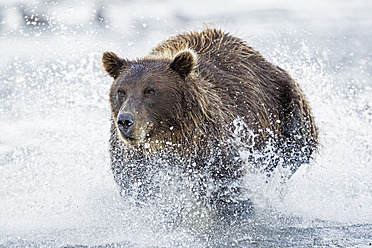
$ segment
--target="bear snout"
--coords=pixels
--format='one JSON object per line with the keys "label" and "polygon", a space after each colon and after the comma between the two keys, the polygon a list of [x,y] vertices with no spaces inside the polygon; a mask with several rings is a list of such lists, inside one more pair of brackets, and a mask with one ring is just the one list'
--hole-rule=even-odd
{"label": "bear snout", "polygon": [[118,128],[125,138],[131,138],[130,135],[131,132],[134,126],[135,120],[133,116],[129,114],[120,114],[117,119],[117,124]]}

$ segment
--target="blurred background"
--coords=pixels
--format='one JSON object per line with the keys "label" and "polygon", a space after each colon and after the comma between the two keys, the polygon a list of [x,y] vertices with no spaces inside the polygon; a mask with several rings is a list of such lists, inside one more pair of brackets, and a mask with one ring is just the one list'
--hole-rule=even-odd
{"label": "blurred background", "polygon": [[[0,0],[0,229],[0,247],[56,247],[77,245],[107,247],[270,247],[348,246],[369,247],[372,241],[372,19],[372,2],[365,0],[348,1],[344,0],[287,1],[259,0],[202,1],[141,0],[105,1],[36,1]],[[154,45],[177,33],[203,29],[205,25],[220,28],[242,38],[271,62],[287,70],[300,85],[309,100],[320,131],[321,149],[310,165],[302,166],[286,185],[274,181],[267,183],[253,175],[246,179],[257,210],[252,218],[234,226],[217,228],[214,232],[205,232],[180,226],[171,228],[157,211],[157,207],[144,209],[133,209],[120,198],[109,167],[108,146],[110,114],[108,100],[108,92],[112,81],[104,72],[101,63],[102,52],[113,51],[122,57],[133,59],[146,55]],[[171,203],[168,210],[176,208],[177,203]]]}

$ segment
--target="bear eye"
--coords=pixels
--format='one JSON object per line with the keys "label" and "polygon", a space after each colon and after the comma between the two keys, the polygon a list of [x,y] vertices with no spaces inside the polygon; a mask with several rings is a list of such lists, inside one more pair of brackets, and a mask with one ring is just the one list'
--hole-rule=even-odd
{"label": "bear eye", "polygon": [[145,94],[148,95],[154,95],[155,94],[155,90],[151,88],[147,88],[145,91]]}
{"label": "bear eye", "polygon": [[118,89],[117,93],[118,95],[118,97],[124,97],[125,95],[125,91],[121,89]]}

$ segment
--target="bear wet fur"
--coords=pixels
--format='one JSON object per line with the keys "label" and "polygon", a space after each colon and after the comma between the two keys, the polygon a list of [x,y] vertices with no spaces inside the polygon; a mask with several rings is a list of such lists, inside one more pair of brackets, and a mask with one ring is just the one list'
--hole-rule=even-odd
{"label": "bear wet fur", "polygon": [[[286,167],[293,172],[303,163],[308,163],[317,145],[317,130],[312,117],[310,107],[298,85],[286,71],[268,62],[258,53],[238,38],[219,30],[206,28],[204,31],[181,34],[164,41],[157,46],[144,58],[131,61],[119,57],[110,51],[103,54],[103,64],[105,69],[114,80],[110,92],[112,120],[110,144],[111,166],[116,181],[125,194],[131,195],[135,190],[139,200],[144,200],[150,196],[146,183],[159,165],[154,162],[156,157],[182,168],[187,175],[197,182],[193,190],[199,199],[209,208],[217,214],[236,214],[248,206],[246,202],[238,200],[241,189],[236,184],[248,171],[257,170],[268,174],[278,166]],[[239,154],[242,149],[250,154],[243,159]]]}

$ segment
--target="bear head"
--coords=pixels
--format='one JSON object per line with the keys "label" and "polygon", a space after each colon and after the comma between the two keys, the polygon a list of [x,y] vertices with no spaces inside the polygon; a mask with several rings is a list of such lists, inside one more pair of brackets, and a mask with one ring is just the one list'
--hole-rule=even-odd
{"label": "bear head", "polygon": [[185,89],[187,86],[187,79],[195,68],[197,61],[196,54],[190,50],[183,50],[175,55],[172,59],[164,58],[149,58],[133,61],[120,58],[115,54],[111,52],[104,53],[102,59],[104,67],[108,74],[114,79],[110,91],[110,101],[113,121],[120,137],[126,144],[136,146],[148,142],[163,140],[170,137],[178,131],[184,121],[183,117],[186,110]]}

